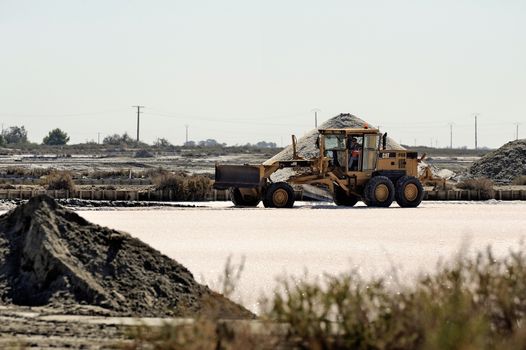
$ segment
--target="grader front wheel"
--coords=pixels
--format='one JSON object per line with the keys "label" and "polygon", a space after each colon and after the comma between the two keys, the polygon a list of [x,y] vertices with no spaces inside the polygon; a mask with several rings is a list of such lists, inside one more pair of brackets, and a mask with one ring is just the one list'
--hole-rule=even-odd
{"label": "grader front wheel", "polygon": [[292,208],[294,203],[294,191],[292,187],[288,184],[284,182],[277,182],[270,185],[266,191],[265,195],[264,202],[265,207],[276,208]]}

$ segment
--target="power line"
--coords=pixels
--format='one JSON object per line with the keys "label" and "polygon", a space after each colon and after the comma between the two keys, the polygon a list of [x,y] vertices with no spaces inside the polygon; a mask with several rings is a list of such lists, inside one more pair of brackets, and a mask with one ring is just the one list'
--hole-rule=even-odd
{"label": "power line", "polygon": [[145,108],[144,106],[136,105],[137,106],[132,106],[133,108],[137,108],[137,143],[139,143],[140,137],[140,118],[141,108]]}

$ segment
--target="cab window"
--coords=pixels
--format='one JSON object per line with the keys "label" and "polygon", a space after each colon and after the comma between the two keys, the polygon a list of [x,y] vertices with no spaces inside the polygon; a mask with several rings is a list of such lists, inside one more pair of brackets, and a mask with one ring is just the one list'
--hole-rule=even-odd
{"label": "cab window", "polygon": [[324,140],[324,144],[326,152],[327,151],[341,150],[345,150],[346,147],[345,142],[345,137],[342,135],[325,135]]}
{"label": "cab window", "polygon": [[374,170],[376,167],[377,156],[378,140],[378,135],[374,134],[369,135],[365,135],[364,140],[364,144],[363,151],[364,149],[363,160],[363,170],[365,171],[370,170]]}

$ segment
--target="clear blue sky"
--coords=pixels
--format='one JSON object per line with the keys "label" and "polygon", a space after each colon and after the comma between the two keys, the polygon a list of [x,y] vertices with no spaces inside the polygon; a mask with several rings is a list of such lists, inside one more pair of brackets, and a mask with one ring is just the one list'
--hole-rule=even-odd
{"label": "clear blue sky", "polygon": [[479,145],[497,147],[516,136],[514,122],[522,122],[519,136],[526,137],[526,1],[449,0],[435,1],[278,1],[272,0],[174,1],[50,0],[44,1],[0,0],[0,119],[5,126],[26,125],[31,140],[39,142],[51,128],[60,127],[67,131],[75,143],[97,138],[97,133],[135,133],[135,113],[131,105],[145,105],[141,137],[148,142],[162,136],[174,143],[184,142],[185,124],[190,125],[190,138],[196,140],[212,138],[231,144],[263,140],[288,143],[290,133],[301,135],[314,125],[312,108],[320,108],[320,121],[342,112],[350,112],[380,126],[397,140],[408,143],[449,145],[449,123],[454,122],[454,146],[474,146],[473,115],[479,113]]}

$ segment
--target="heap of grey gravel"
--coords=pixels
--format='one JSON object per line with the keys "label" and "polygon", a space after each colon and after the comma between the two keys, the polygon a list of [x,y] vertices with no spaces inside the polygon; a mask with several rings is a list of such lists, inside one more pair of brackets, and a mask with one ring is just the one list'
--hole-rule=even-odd
{"label": "heap of grey gravel", "polygon": [[171,316],[181,317],[203,315],[226,318],[252,318],[252,314],[241,306],[212,291],[207,287],[196,282],[192,274],[182,265],[128,234],[90,223],[74,212],[62,207],[49,196],[37,196],[0,217],[0,305],[46,306],[60,309],[67,313],[85,313],[86,307],[94,313],[118,316],[154,317]]}
{"label": "heap of grey gravel", "polygon": [[[316,129],[311,130],[304,136],[298,139],[297,146],[297,151],[299,155],[307,159],[319,156],[319,151],[315,144],[319,134],[318,129],[340,128],[362,128],[367,122],[351,114],[346,114],[342,113],[326,121]],[[291,160],[293,156],[293,152],[292,145],[290,145],[270,159],[264,163],[267,164],[281,160]],[[387,137],[387,148],[395,150],[403,150],[404,148],[392,138]],[[368,123],[369,127],[374,127],[369,123]]]}
{"label": "heap of grey gravel", "polygon": [[473,163],[468,172],[471,177],[485,177],[493,180],[498,183],[509,184],[516,178],[521,175],[526,175],[526,139],[521,139],[515,141],[509,142],[498,149],[487,154],[482,157],[477,161]]}
{"label": "heap of grey gravel", "polygon": [[[316,146],[316,142],[319,135],[318,129],[341,128],[362,128],[367,123],[369,127],[373,127],[371,124],[351,114],[342,113],[326,121],[316,129],[311,130],[304,136],[298,139],[297,144],[297,149],[298,155],[306,159],[314,158],[319,156],[319,150]],[[269,165],[276,161],[291,160],[293,157],[293,149],[291,144],[283,150],[265,162],[264,164]],[[297,174],[294,170],[285,168],[277,171],[271,176],[273,181],[285,181],[292,176]],[[387,149],[400,150],[406,149],[393,139],[387,136]],[[309,188],[302,186],[304,190],[304,194],[309,194]]]}

